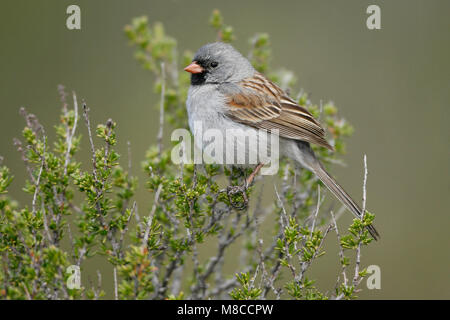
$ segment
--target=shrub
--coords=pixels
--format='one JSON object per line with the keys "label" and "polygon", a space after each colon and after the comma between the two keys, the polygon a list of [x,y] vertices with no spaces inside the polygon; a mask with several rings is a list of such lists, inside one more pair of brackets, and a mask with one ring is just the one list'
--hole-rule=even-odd
{"label": "shrub", "polygon": [[[36,116],[21,110],[26,122],[22,140],[14,141],[29,175],[23,190],[32,196],[32,202],[21,207],[6,192],[13,177],[7,167],[0,167],[0,297],[8,299],[97,299],[105,295],[101,282],[106,280],[114,283],[114,292],[107,293],[117,299],[193,299],[220,298],[248,299],[283,298],[306,299],[353,298],[366,272],[360,269],[360,248],[372,241],[363,227],[375,218],[368,212],[361,221],[355,218],[346,235],[339,235],[334,214],[320,207],[323,201],[318,180],[308,171],[296,172],[289,162],[282,160],[277,180],[269,192],[274,198],[273,208],[263,208],[260,203],[264,188],[248,187],[244,193],[232,192],[234,186],[241,185],[249,171],[215,165],[174,165],[170,160],[170,147],[164,147],[164,132],[169,128],[187,128],[185,103],[189,79],[188,74],[178,70],[191,61],[192,53],[188,51],[179,54],[176,40],[166,34],[161,23],[150,25],[145,17],[139,17],[125,27],[125,34],[136,49],[136,59],[155,76],[154,91],[159,94],[160,126],[156,144],[149,149],[142,166],[147,175],[145,184],[153,200],[149,214],[142,215],[135,200],[137,178],[130,175],[130,165],[115,150],[117,139],[115,132],[116,123],[111,119],[93,129],[89,117],[89,109],[84,101],[79,105],[76,95],[72,94],[73,108],[69,108],[69,99],[63,86],[58,88],[63,106],[59,124],[55,126],[56,140],[51,143]],[[336,150],[315,149],[325,164],[335,163],[345,151],[345,138],[352,134],[353,129],[339,114],[332,102],[314,104],[303,90],[295,96],[301,105],[305,105],[324,125]],[[324,240],[332,231],[336,232],[340,247],[339,260],[341,270],[331,294],[322,293],[307,276],[310,266],[324,254]],[[270,66],[271,49],[269,35],[260,33],[250,39],[249,58],[258,70],[267,74],[275,82],[292,93],[296,81],[293,73],[284,69],[273,70]],[[71,270],[77,267],[83,268],[94,256],[106,259],[113,269],[113,274],[105,276],[105,270],[98,270],[98,284],[85,282],[79,289],[67,284],[73,280]],[[219,12],[214,10],[210,22],[220,41],[232,42],[235,38],[233,28],[225,24]],[[234,243],[234,257],[240,257],[234,272],[227,273],[224,267],[225,255]],[[91,150],[91,164],[84,166],[75,158],[82,142]],[[198,250],[206,241],[217,247],[204,258]],[[259,230],[265,220],[272,226],[272,234],[263,237]],[[351,263],[347,253],[356,251],[353,278],[348,277]],[[81,125],[86,126],[88,134],[83,141],[78,131]],[[255,200],[248,205],[246,199]]]}

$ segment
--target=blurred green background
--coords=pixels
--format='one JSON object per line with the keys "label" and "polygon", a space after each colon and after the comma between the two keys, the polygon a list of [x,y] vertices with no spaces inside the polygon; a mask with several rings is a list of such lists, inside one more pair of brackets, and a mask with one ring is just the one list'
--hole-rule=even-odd
{"label": "blurred green background", "polygon": [[[207,24],[212,9],[220,8],[226,23],[235,27],[236,48],[247,53],[249,37],[258,31],[270,33],[273,52],[272,66],[290,68],[298,77],[297,89],[301,87],[310,93],[313,101],[334,100],[341,113],[355,128],[355,135],[347,141],[346,167],[334,167],[332,171],[356,200],[361,198],[363,154],[367,153],[369,169],[368,190],[368,209],[376,214],[376,224],[382,236],[381,240],[363,251],[363,265],[377,264],[382,268],[381,290],[364,290],[360,297],[371,299],[412,298],[450,299],[449,215],[448,200],[450,186],[449,181],[450,59],[450,1],[367,1],[363,0],[323,1],[121,1],[117,0],[75,1],[81,8],[82,31],[70,31],[65,26],[67,6],[75,2],[62,0],[2,0],[0,8],[0,153],[16,177],[9,194],[20,201],[29,203],[30,197],[20,190],[26,175],[20,157],[12,143],[13,137],[20,137],[24,123],[18,111],[21,106],[36,114],[51,134],[51,127],[59,118],[60,104],[56,86],[62,84],[86,100],[91,109],[93,123],[105,122],[109,117],[118,122],[119,151],[126,155],[127,141],[131,141],[134,173],[142,177],[140,163],[148,146],[156,141],[157,125],[157,97],[152,93],[153,79],[133,58],[133,49],[128,46],[122,29],[134,16],[148,15],[150,22],[162,21],[168,33],[178,40],[180,51],[187,49],[195,50],[216,37]],[[319,261],[314,274],[326,288],[333,288],[337,268],[327,268],[328,261],[335,263],[336,258],[332,252]],[[366,28],[366,9],[371,3],[381,6],[382,30],[371,31]],[[142,209],[150,206],[150,195],[143,188],[137,196]],[[78,156],[87,159],[87,147],[83,141],[84,148]],[[349,223],[351,217],[348,213],[339,224]],[[80,126],[81,132],[86,135],[85,126]]]}

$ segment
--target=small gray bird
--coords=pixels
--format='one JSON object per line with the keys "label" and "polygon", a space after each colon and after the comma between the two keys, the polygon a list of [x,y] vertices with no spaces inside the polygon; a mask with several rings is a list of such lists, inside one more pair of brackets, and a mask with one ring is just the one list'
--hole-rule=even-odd
{"label": "small gray bird", "polygon": [[[325,140],[325,132],[321,125],[305,107],[301,106],[291,98],[280,88],[254,69],[250,62],[229,44],[218,42],[205,45],[198,50],[191,64],[183,70],[191,73],[191,83],[186,104],[189,118],[189,124],[197,146],[204,146],[201,135],[196,132],[194,123],[201,123],[202,130],[212,129],[218,130],[226,136],[226,130],[232,128],[257,131],[262,130],[269,131],[278,130],[280,155],[293,159],[296,164],[313,172],[338,199],[358,218],[361,214],[361,209],[328,172],[317,158],[310,146],[311,143],[333,150],[332,146]],[[374,239],[378,239],[379,235],[373,225],[366,227]],[[247,154],[259,151],[246,149]],[[233,148],[237,146],[227,146]]]}

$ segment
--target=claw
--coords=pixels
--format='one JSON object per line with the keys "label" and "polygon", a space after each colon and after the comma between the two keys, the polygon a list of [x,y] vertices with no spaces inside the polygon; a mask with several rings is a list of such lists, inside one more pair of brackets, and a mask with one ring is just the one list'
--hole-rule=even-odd
{"label": "claw", "polygon": [[[228,198],[232,207],[238,210],[244,210],[248,205],[248,198],[246,192],[247,188],[244,184],[244,186],[228,186],[226,191],[227,193]],[[233,201],[232,196],[237,194],[241,193],[243,197],[244,201],[241,203]]]}
{"label": "claw", "polygon": [[[256,175],[264,164],[260,162],[251,174],[245,181],[243,185],[241,186],[228,186],[226,190],[222,190],[221,192],[226,192],[230,203],[232,207],[238,210],[243,210],[247,208],[248,204],[248,198],[246,192],[247,190],[253,182],[254,179]],[[232,196],[237,194],[241,193],[244,200],[242,203],[240,203],[233,201]]]}

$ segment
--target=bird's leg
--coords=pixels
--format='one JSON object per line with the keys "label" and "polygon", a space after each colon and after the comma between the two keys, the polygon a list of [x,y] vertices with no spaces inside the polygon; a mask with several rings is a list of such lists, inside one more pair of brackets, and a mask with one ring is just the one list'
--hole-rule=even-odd
{"label": "bird's leg", "polygon": [[[228,186],[226,191],[231,205],[235,208],[239,210],[242,210],[246,208],[248,204],[248,197],[247,199],[246,191],[248,188],[253,182],[255,178],[255,177],[260,170],[264,164],[263,163],[259,163],[250,175],[245,181],[243,185],[239,186]],[[233,202],[232,196],[239,193],[241,193],[243,198],[243,203],[239,204],[234,201]]]}
{"label": "bird's leg", "polygon": [[246,180],[245,185],[246,189],[247,188],[251,185],[255,177],[263,166],[264,166],[264,163],[259,163],[254,170]]}

